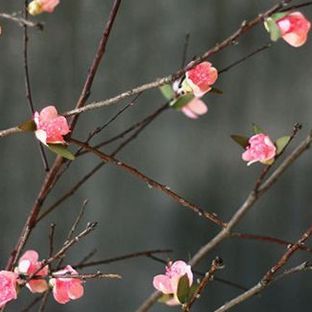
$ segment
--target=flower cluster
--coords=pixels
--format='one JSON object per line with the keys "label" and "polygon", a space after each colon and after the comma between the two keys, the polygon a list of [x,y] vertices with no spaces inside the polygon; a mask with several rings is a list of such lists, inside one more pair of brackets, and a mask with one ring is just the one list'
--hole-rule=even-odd
{"label": "flower cluster", "polygon": [[0,308],[4,307],[8,302],[17,299],[17,295],[21,287],[25,285],[33,293],[42,293],[48,291],[51,287],[54,298],[58,303],[63,304],[67,303],[70,300],[74,300],[80,298],[84,292],[81,279],[77,278],[78,273],[69,264],[62,270],[56,272],[50,273],[49,272],[48,266],[44,266],[44,262],[38,260],[39,256],[37,252],[33,250],[27,250],[19,260],[18,264],[14,271],[15,272],[7,271],[0,271]]}
{"label": "flower cluster", "polygon": [[193,274],[191,268],[192,267],[183,261],[179,260],[174,262],[170,262],[166,267],[165,274],[161,274],[157,275],[153,278],[153,285],[156,289],[160,291],[165,295],[169,295],[169,297],[165,304],[170,305],[177,305],[181,304],[181,303],[178,297],[178,288],[179,282],[182,277],[186,275],[188,279],[189,287],[191,287],[193,283]]}
{"label": "flower cluster", "polygon": [[187,94],[192,94],[193,96],[190,101],[188,101],[180,108],[183,113],[189,118],[196,119],[203,114],[207,113],[208,109],[206,105],[200,98],[212,89],[211,85],[212,86],[216,81],[218,77],[218,73],[217,69],[213,67],[211,63],[206,61],[199,64],[187,71],[184,77],[180,80],[173,82],[173,89],[176,95],[179,96]]}

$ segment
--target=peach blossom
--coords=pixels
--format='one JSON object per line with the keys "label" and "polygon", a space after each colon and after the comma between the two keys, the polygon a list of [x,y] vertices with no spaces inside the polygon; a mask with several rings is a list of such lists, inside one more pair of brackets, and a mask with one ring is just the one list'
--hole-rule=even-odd
{"label": "peach blossom", "polygon": [[200,116],[206,113],[207,113],[208,109],[207,105],[201,100],[200,99],[195,97],[195,98],[191,100],[191,101],[181,108],[181,111],[188,117],[192,119],[196,119]]}
{"label": "peach blossom", "polygon": [[187,71],[185,80],[188,85],[191,89],[196,97],[200,97],[211,90],[211,85],[213,85],[217,79],[218,77],[218,72],[216,68],[212,67],[212,63],[206,61],[197,65],[193,68]]}
{"label": "peach blossom", "polygon": [[15,273],[10,271],[6,271],[2,270],[1,272],[0,270],[0,308],[1,308],[8,302],[17,298],[17,290],[16,292],[17,281],[18,275]]}
{"label": "peach blossom", "polygon": [[44,12],[52,13],[57,5],[58,5],[60,1],[58,0],[34,0],[30,2],[28,6],[28,12],[32,15],[36,15],[40,14]]}
{"label": "peach blossom", "polygon": [[276,23],[280,30],[282,38],[289,44],[294,47],[300,47],[306,42],[308,33],[310,29],[311,24],[305,17],[301,12],[293,12],[276,21]]}
{"label": "peach blossom", "polygon": [[177,290],[179,281],[181,277],[187,274],[189,281],[189,285],[191,286],[193,282],[193,274],[191,270],[191,266],[183,261],[179,260],[169,264],[166,268],[165,274],[156,275],[153,279],[153,286],[164,294],[170,294],[174,297],[166,303],[169,305],[176,305],[180,304],[180,303],[177,297]]}
{"label": "peach blossom", "polygon": [[[82,281],[78,278],[70,278],[70,274],[71,275],[75,275],[79,273],[68,264],[64,269],[57,272],[53,273],[54,278],[50,279],[50,283],[53,288],[53,295],[56,301],[61,304],[65,304],[71,300],[79,299],[84,293],[84,289],[82,285]],[[67,274],[69,277],[63,277]]]}
{"label": "peach blossom", "polygon": [[[38,261],[39,256],[37,252],[33,250],[27,250],[19,260],[18,265],[15,271],[17,273],[29,276],[36,273],[36,277],[40,276],[45,277],[48,275],[48,267],[46,266],[39,271],[42,265],[42,261]],[[40,293],[45,292],[49,288],[46,279],[40,279],[36,278],[29,281],[26,285],[29,290],[34,293]]]}
{"label": "peach blossom", "polygon": [[63,136],[70,132],[69,126],[65,117],[63,116],[59,116],[55,106],[49,106],[42,109],[40,113],[35,112],[34,117],[34,121],[37,128],[35,132],[36,138],[46,145],[49,144],[64,144],[65,142]]}
{"label": "peach blossom", "polygon": [[248,166],[258,161],[265,164],[269,164],[273,161],[276,154],[276,147],[268,136],[262,133],[253,136],[248,140],[249,144],[246,149],[246,151],[242,154],[242,158],[244,161],[248,161]]}

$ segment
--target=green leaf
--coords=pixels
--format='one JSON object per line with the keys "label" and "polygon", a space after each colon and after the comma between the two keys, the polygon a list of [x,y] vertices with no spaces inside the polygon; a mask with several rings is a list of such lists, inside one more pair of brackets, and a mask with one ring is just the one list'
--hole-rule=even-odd
{"label": "green leaf", "polygon": [[263,129],[257,125],[256,124],[252,124],[252,131],[254,134],[265,133]]}
{"label": "green leaf", "polygon": [[69,151],[65,145],[59,144],[49,144],[47,145],[50,150],[58,155],[62,156],[62,157],[70,160],[74,160],[75,158],[75,156]]}
{"label": "green leaf", "polygon": [[175,93],[171,85],[169,84],[165,84],[167,85],[164,85],[159,88],[164,97],[168,100],[170,100],[174,98],[175,97]]}
{"label": "green leaf", "polygon": [[194,98],[194,95],[192,94],[186,94],[188,95],[181,96],[170,103],[170,106],[175,109],[179,110],[180,109],[188,103]]}
{"label": "green leaf", "polygon": [[30,131],[32,132],[36,130],[36,125],[34,121],[32,120],[28,120],[24,122],[18,126],[19,130],[20,128],[21,130],[27,132],[25,131]]}
{"label": "green leaf", "polygon": [[281,153],[282,153],[286,146],[289,142],[290,140],[290,136],[283,136],[276,140],[275,144],[277,148],[276,152],[277,154],[277,155]]}
{"label": "green leaf", "polygon": [[246,149],[246,148],[249,144],[249,138],[245,136],[237,135],[231,135],[231,138],[243,148]]}
{"label": "green leaf", "polygon": [[215,87],[212,87],[210,91],[208,92],[211,93],[219,95],[223,95],[223,91]]}
{"label": "green leaf", "polygon": [[190,288],[189,284],[189,280],[187,274],[185,274],[179,279],[177,291],[177,295],[178,299],[182,305],[183,304],[186,303],[189,297]]}
{"label": "green leaf", "polygon": [[173,295],[169,294],[163,294],[158,300],[158,302],[163,303],[165,303],[173,298]]}
{"label": "green leaf", "polygon": [[265,26],[266,30],[270,33],[270,36],[272,41],[277,41],[280,37],[281,39],[281,32],[275,21],[272,17],[270,17],[265,20]]}

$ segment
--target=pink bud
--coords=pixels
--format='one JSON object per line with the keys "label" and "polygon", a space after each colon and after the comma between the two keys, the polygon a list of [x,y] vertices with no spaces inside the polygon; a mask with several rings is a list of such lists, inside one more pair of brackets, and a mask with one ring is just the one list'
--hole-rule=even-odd
{"label": "pink bud", "polygon": [[180,303],[177,297],[177,290],[179,281],[181,277],[187,274],[189,281],[189,285],[191,286],[193,282],[193,274],[191,270],[191,266],[180,260],[173,263],[169,263],[169,264],[166,268],[165,274],[156,275],[153,279],[153,286],[164,294],[172,294],[173,298],[166,303],[169,305],[176,305],[180,304]]}
{"label": "pink bud", "polygon": [[58,5],[60,1],[58,0],[34,0],[30,2],[28,6],[28,12],[32,15],[36,15],[40,14],[44,12],[52,13],[57,5]]}
{"label": "pink bud", "polygon": [[63,136],[70,132],[69,126],[65,117],[59,116],[55,106],[49,106],[42,109],[40,113],[35,112],[34,117],[34,121],[37,127],[35,134],[38,140],[40,140],[44,145],[51,144],[65,144]]}
{"label": "pink bud", "polygon": [[[82,285],[82,281],[78,278],[71,278],[70,275],[76,275],[79,273],[68,264],[64,269],[57,272],[53,273],[54,278],[50,279],[50,283],[53,288],[53,295],[56,301],[61,304],[65,304],[71,300],[79,299],[84,293],[84,289]],[[70,277],[63,277],[68,275]]]}
{"label": "pink bud", "polygon": [[248,161],[248,166],[258,161],[265,164],[269,164],[273,161],[276,154],[276,147],[268,136],[262,133],[252,136],[249,140],[249,146],[247,146],[246,151],[242,154],[242,158],[244,161]]}
{"label": "pink bud", "polygon": [[16,273],[9,271],[0,271],[0,308],[1,308],[8,302],[17,298],[17,294],[16,290],[17,282],[18,275]]}
{"label": "pink bud", "polygon": [[42,262],[38,260],[39,256],[37,252],[33,250],[27,250],[19,260],[18,265],[15,271],[16,273],[25,275],[29,276],[35,273],[36,277],[28,282],[26,285],[29,290],[34,293],[40,293],[45,292],[48,288],[48,284],[46,280],[36,278],[39,276],[46,277],[48,274],[48,266],[43,267],[39,272],[38,270],[42,267]]}
{"label": "pink bud", "polygon": [[280,29],[282,38],[289,44],[294,47],[300,47],[306,42],[308,33],[310,29],[311,24],[305,17],[301,12],[293,12],[280,19],[276,21],[277,25]]}
{"label": "pink bud", "polygon": [[216,68],[212,67],[211,63],[206,61],[199,64],[194,67],[186,72],[186,81],[188,85],[189,85],[193,92],[196,97],[200,97],[211,90],[211,85],[213,85],[217,79],[218,77],[218,72]]}
{"label": "pink bud", "polygon": [[181,108],[181,111],[188,117],[192,119],[196,119],[200,116],[208,112],[208,108],[204,102],[198,98],[195,97],[195,98],[191,100],[191,101]]}

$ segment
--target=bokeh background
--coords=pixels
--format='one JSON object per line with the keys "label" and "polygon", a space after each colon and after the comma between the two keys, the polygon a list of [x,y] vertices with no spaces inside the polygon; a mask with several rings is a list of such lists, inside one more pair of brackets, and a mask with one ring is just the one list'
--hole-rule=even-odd
{"label": "bokeh background", "polygon": [[[312,114],[311,63],[312,40],[301,48],[295,49],[280,40],[272,47],[221,76],[216,85],[225,93],[221,96],[209,94],[204,98],[209,107],[209,113],[195,122],[175,110],[164,113],[121,153],[119,157],[206,210],[217,212],[222,219],[228,220],[243,201],[253,185],[261,169],[260,165],[247,166],[241,159],[241,149],[229,139],[232,133],[250,134],[251,123],[258,123],[275,139],[290,132],[295,122],[303,123],[303,128],[296,142],[310,131]],[[188,259],[218,231],[217,227],[204,220],[156,190],[150,189],[141,181],[112,166],[105,166],[91,180],[36,228],[26,248],[37,249],[43,258],[48,254],[48,229],[51,222],[56,222],[56,246],[61,245],[84,200],[89,200],[83,224],[95,220],[99,222],[97,230],[69,251],[65,262],[76,263],[94,248],[98,250],[94,260],[157,248],[173,248],[173,254],[163,255],[164,259]],[[244,19],[252,18],[276,2],[267,0],[160,0],[150,1],[130,0],[122,3],[102,64],[95,81],[89,101],[106,99],[130,88],[172,73],[180,67],[185,34],[190,32],[189,59],[202,53],[232,33]],[[53,103],[62,111],[71,109],[77,100],[113,1],[93,0],[88,1],[68,0],[62,2],[53,15],[40,15],[36,20],[45,22],[44,32],[32,29],[30,33],[30,69],[34,101],[38,109]],[[43,181],[44,173],[36,141],[31,133],[1,139],[0,146],[1,155],[0,264],[4,267]],[[282,178],[251,210],[237,229],[243,232],[276,236],[291,241],[296,240],[311,222],[311,155],[308,151],[286,172]],[[147,258],[140,258],[85,270],[121,273],[123,280],[88,281],[83,299],[61,306],[50,299],[46,311],[134,311],[153,290],[151,282],[154,275],[163,272],[163,265]],[[22,29],[12,22],[0,20],[3,31],[0,41],[0,128],[9,127],[31,117],[25,99],[22,52]],[[284,251],[283,247],[260,242],[229,239],[208,255],[197,269],[205,271],[215,256],[222,257],[226,266],[217,276],[248,286],[255,284]],[[307,311],[312,306],[310,273],[295,275],[273,285],[262,294],[233,309],[233,311]],[[94,142],[104,140],[121,131],[159,107],[164,101],[158,89],[147,92],[111,126],[98,136]],[[217,68],[221,69],[267,42],[269,38],[263,27],[259,26],[243,37],[240,43],[223,51],[210,59]],[[44,208],[49,206],[99,162],[89,154],[75,161],[46,201]],[[239,294],[239,290],[213,281],[209,284],[203,296],[194,306],[194,311],[212,311],[229,299]],[[82,114],[74,136],[83,140],[92,129],[102,125],[128,102],[124,101],[111,107]],[[24,290],[19,300],[8,307],[8,311],[21,311],[33,298]],[[2,1],[0,5],[1,12],[16,12],[22,9],[23,1]],[[310,259],[310,254],[298,252],[289,263],[294,265]],[[151,311],[180,310],[156,304]],[[312,17],[312,11],[310,7],[303,10],[307,16]],[[51,163],[55,156],[47,151]]]}

